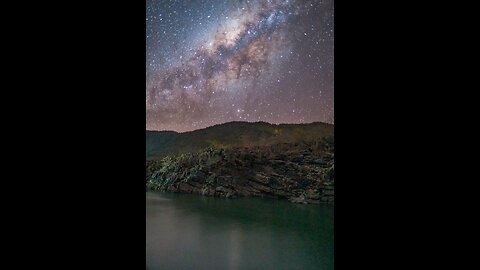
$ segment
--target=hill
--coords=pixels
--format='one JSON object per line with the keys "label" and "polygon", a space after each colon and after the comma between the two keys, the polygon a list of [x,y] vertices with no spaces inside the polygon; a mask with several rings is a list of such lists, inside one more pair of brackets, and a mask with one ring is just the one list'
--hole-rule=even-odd
{"label": "hill", "polygon": [[223,124],[217,125],[189,132],[180,133],[172,131],[146,131],[146,155],[147,159],[154,159],[168,155],[196,152],[206,148],[206,147],[221,148],[265,146],[270,146],[285,143],[296,143],[317,141],[323,138],[333,137],[334,131],[334,125],[317,122],[306,124],[281,124],[277,125],[264,122],[230,122]]}

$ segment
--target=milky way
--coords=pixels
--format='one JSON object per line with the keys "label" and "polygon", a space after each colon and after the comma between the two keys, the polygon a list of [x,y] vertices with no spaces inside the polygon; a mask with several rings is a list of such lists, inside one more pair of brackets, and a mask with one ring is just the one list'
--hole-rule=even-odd
{"label": "milky way", "polygon": [[288,0],[279,1],[241,0],[215,1],[147,0],[146,25],[147,50],[146,99],[146,128],[150,130],[162,130],[189,131],[231,121],[264,121],[272,123],[306,123],[316,121],[333,123],[333,0],[320,1]]}

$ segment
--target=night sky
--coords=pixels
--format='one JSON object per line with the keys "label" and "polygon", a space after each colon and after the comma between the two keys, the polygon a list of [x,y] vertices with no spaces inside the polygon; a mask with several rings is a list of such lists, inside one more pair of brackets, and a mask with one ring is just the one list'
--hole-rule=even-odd
{"label": "night sky", "polygon": [[263,121],[271,123],[307,123],[317,121],[333,123],[333,68],[334,34],[333,0],[270,0],[147,0],[146,21],[147,54],[146,65],[146,130],[160,130],[189,131],[231,121]]}

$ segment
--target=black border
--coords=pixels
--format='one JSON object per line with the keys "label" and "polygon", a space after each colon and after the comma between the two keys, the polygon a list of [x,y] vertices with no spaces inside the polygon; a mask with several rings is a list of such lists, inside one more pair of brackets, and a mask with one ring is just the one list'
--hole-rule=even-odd
{"label": "black border", "polygon": [[[4,42],[12,47],[3,52],[14,55],[12,63],[4,63],[16,76],[13,83],[19,90],[3,100],[5,105],[22,103],[5,114],[7,120],[15,117],[13,128],[4,128],[4,134],[15,138],[5,140],[4,146],[14,148],[3,155],[11,162],[3,167],[13,170],[6,178],[3,193],[11,196],[5,205],[15,213],[4,222],[16,221],[9,232],[16,236],[9,249],[20,252],[15,264],[37,266],[47,265],[51,268],[73,266],[82,268],[137,269],[145,265],[144,173],[145,121],[144,109],[145,61],[145,2],[120,2],[104,3],[83,1],[82,3],[36,4],[14,7],[11,11],[21,11],[27,27],[12,20],[13,37]],[[443,158],[451,160],[448,150],[432,141],[435,136],[448,136],[454,132],[437,131],[437,124],[451,128],[450,121],[443,124],[426,104],[443,108],[442,103],[432,103],[431,77],[420,83],[414,81],[422,78],[429,63],[440,64],[436,59],[445,53],[432,55],[430,50],[439,42],[423,44],[425,34],[431,34],[434,27],[428,18],[425,25],[419,20],[432,14],[430,7],[422,7],[417,3],[355,2],[335,1],[335,120],[336,154],[335,247],[336,269],[366,268],[371,269],[409,269],[426,249],[436,249],[431,245],[440,242],[429,231],[441,222],[424,223],[427,216],[439,213],[436,202],[445,207],[446,192],[438,186],[450,187],[451,182],[438,182],[449,166]],[[450,181],[457,180],[451,172]],[[430,127],[436,132],[426,132]],[[442,263],[446,256],[436,261]]]}

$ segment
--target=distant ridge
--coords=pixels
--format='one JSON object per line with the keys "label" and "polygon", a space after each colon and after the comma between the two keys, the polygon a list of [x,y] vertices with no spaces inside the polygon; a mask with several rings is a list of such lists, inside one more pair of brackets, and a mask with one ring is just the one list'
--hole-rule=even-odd
{"label": "distant ridge", "polygon": [[272,126],[297,126],[314,125],[318,124],[334,126],[333,124],[326,123],[322,122],[300,123],[295,124],[289,123],[275,124],[262,121],[253,122],[241,121],[229,121],[231,122],[220,123],[222,124],[217,124],[207,127],[194,130],[191,131],[179,132],[171,130],[160,130],[162,131],[154,130],[145,130],[148,132],[160,132],[175,133],[177,134],[194,132],[220,126],[230,125],[241,124],[258,124]]}
{"label": "distant ridge", "polygon": [[333,139],[334,131],[334,125],[326,123],[317,122],[302,124],[272,124],[264,122],[245,122],[235,121],[216,125],[205,128],[187,132],[180,133],[173,131],[146,131],[146,158],[158,157],[166,155],[197,151],[210,146],[215,147],[248,147],[269,145],[281,143],[289,143],[313,141],[328,137]]}

